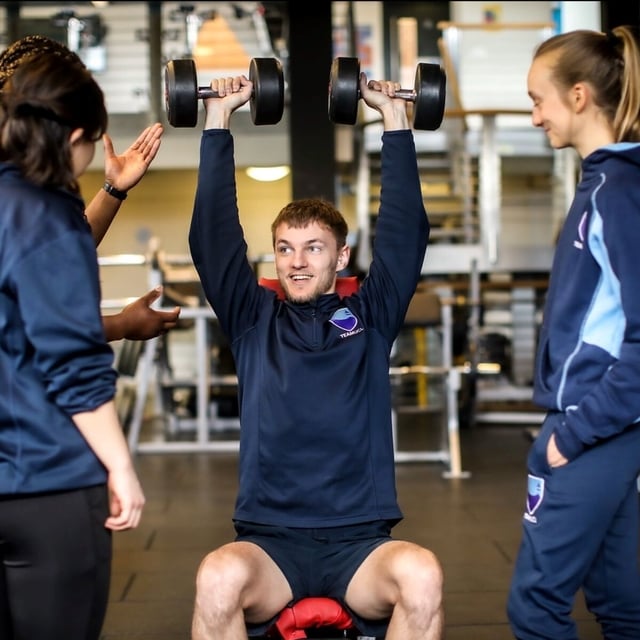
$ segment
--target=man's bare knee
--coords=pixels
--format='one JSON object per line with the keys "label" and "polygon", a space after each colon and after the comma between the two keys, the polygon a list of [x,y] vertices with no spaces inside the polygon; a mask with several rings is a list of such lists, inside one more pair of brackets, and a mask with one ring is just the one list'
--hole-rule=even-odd
{"label": "man's bare knee", "polygon": [[252,572],[250,554],[243,553],[243,545],[232,543],[207,554],[201,562],[197,572],[195,607],[192,625],[192,636],[193,640],[208,639],[214,637],[231,639],[246,638],[243,609],[245,596]]}
{"label": "man's bare knee", "polygon": [[429,613],[439,609],[441,605],[444,579],[442,567],[434,554],[426,549],[420,549],[409,558],[404,580],[402,581],[401,598],[405,603],[407,609],[417,611],[422,610],[429,615]]}
{"label": "man's bare knee", "polygon": [[399,597],[395,607],[389,634],[389,638],[402,637],[411,638],[410,629],[421,631],[414,637],[422,637],[436,640],[441,637],[443,625],[443,593],[444,579],[442,567],[434,554],[426,548],[414,547],[401,557],[398,564],[399,580]]}
{"label": "man's bare knee", "polygon": [[249,563],[240,555],[226,546],[207,554],[199,566],[196,578],[196,597],[202,607],[205,603],[210,612],[216,611],[218,615],[231,615],[241,607],[241,595],[249,581],[251,572]]}
{"label": "man's bare knee", "polygon": [[291,591],[284,577],[279,569],[262,549],[252,543],[244,542],[235,542],[224,546],[208,554],[202,561],[198,570],[196,581],[196,608],[194,617],[217,629],[228,625],[239,626],[240,619],[258,623],[269,619],[285,606],[292,596]]}

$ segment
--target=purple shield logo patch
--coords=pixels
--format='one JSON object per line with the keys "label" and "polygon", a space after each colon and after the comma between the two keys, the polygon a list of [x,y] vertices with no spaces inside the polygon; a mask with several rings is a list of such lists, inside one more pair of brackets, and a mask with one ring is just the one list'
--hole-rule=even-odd
{"label": "purple shield logo patch", "polygon": [[528,477],[527,505],[527,511],[530,515],[534,514],[541,504],[543,500],[544,492],[544,479],[529,474]]}
{"label": "purple shield logo patch", "polygon": [[334,313],[330,320],[332,324],[341,330],[349,332],[354,330],[358,323],[358,319],[346,308],[341,308]]}

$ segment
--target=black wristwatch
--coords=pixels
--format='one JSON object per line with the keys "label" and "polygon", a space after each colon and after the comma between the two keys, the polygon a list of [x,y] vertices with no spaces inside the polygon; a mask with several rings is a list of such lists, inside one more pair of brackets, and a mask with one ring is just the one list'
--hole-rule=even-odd
{"label": "black wristwatch", "polygon": [[103,188],[108,194],[112,196],[121,201],[124,201],[127,197],[127,192],[118,189],[113,186],[109,182],[105,181]]}

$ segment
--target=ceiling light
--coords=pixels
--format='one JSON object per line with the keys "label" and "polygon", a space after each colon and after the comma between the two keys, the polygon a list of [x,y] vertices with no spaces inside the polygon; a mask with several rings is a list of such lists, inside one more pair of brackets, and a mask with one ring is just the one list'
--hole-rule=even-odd
{"label": "ceiling light", "polygon": [[266,182],[277,181],[289,175],[290,171],[290,167],[286,165],[281,165],[279,166],[262,166],[248,167],[246,170],[246,174],[251,178],[257,181]]}

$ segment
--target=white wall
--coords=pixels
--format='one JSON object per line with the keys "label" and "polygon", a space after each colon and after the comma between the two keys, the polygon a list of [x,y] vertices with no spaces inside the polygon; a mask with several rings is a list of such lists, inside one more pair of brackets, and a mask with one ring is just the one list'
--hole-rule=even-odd
{"label": "white wall", "polygon": [[[526,78],[533,51],[536,45],[553,33],[550,2],[521,2],[483,3],[465,1],[451,3],[452,22],[455,26],[444,31],[443,38],[453,60],[463,109],[523,110],[527,115],[519,116],[505,115],[499,117],[497,127],[530,127],[530,101],[527,94]],[[480,130],[482,123],[479,116],[469,116],[466,122],[471,130]],[[485,14],[489,9],[496,22],[490,23]]]}
{"label": "white wall", "polygon": [[[551,20],[551,8],[552,2],[532,1],[479,2],[473,1],[454,1],[450,3],[452,21],[462,23],[486,23],[485,14],[490,12],[495,14],[499,22],[509,23],[528,22],[543,22]],[[570,4],[583,4],[578,2]]]}
{"label": "white wall", "polygon": [[[463,108],[468,109],[507,109],[529,111],[530,103],[526,88],[526,77],[535,47],[543,40],[555,34],[559,22],[563,31],[579,28],[600,29],[600,2],[489,2],[462,1],[451,3],[451,22],[460,27],[445,30],[443,37],[454,62]],[[499,116],[498,126],[502,128],[529,127],[529,114],[525,116]],[[468,116],[467,123],[472,130],[480,130],[482,121],[476,116]],[[489,15],[494,16],[494,22],[490,22]]]}
{"label": "white wall", "polygon": [[596,1],[574,2],[567,2],[551,3],[557,5],[557,9],[559,14],[559,31],[564,32],[576,29],[590,29],[599,30],[602,28],[600,12],[600,8],[601,3]]}

